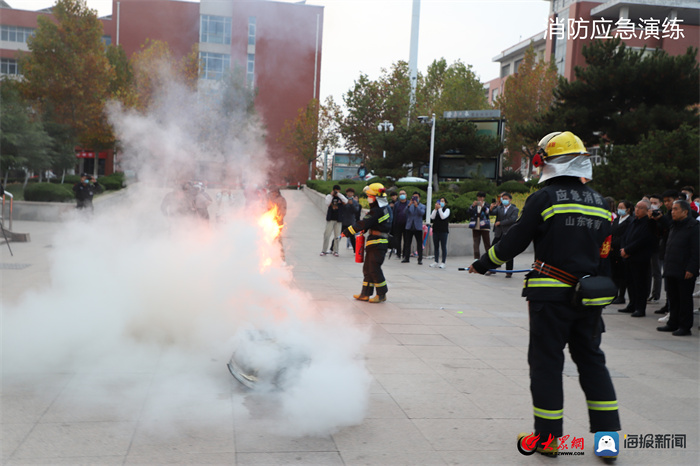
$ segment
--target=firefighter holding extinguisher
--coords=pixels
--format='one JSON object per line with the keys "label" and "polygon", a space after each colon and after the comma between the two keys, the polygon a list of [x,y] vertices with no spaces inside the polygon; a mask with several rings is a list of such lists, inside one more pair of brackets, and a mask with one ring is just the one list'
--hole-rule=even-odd
{"label": "firefighter holding extinguisher", "polygon": [[[391,229],[390,215],[384,186],[380,183],[374,183],[365,187],[364,191],[367,196],[370,208],[369,212],[359,221],[343,230],[342,236],[356,235],[359,242],[364,239],[360,233],[365,231],[367,235],[364,247],[365,253],[363,269],[364,278],[361,293],[353,296],[357,300],[377,303],[386,302],[387,284],[381,267],[384,261],[389,242],[389,233]],[[375,287],[377,295],[372,296]],[[359,247],[356,253],[360,253]]]}

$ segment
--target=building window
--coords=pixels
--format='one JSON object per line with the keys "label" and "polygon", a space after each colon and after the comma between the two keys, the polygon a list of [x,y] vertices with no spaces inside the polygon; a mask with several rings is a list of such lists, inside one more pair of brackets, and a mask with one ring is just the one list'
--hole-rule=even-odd
{"label": "building window", "polygon": [[255,45],[256,37],[256,17],[252,16],[250,18],[249,16],[248,27],[248,44],[251,45]]}
{"label": "building window", "polygon": [[102,40],[105,46],[110,46],[112,42],[111,37],[112,36],[107,35],[103,35],[102,38]]}
{"label": "building window", "polygon": [[231,18],[229,17],[205,15],[202,14],[200,24],[200,42],[222,44],[231,44]]}
{"label": "building window", "polygon": [[19,27],[2,25],[0,28],[0,40],[4,41],[25,43],[27,42],[27,38],[33,35],[35,30],[32,28]]}
{"label": "building window", "polygon": [[514,62],[514,73],[517,73],[520,65],[522,63],[523,59],[519,59]]}
{"label": "building window", "polygon": [[247,59],[247,83],[252,84],[254,80],[255,64],[255,55],[253,54],[248,54]]}
{"label": "building window", "polygon": [[510,63],[507,64],[502,66],[501,71],[501,76],[499,77],[503,78],[507,77],[510,73]]}
{"label": "building window", "polygon": [[558,74],[563,76],[565,72],[566,60],[566,53],[568,29],[568,11],[563,11],[558,17],[559,20],[563,22],[563,33],[554,40],[554,59]]}
{"label": "building window", "polygon": [[248,20],[248,41],[249,51],[252,51],[254,53],[248,53],[247,58],[246,75],[246,79],[249,86],[253,86],[254,82],[255,74],[255,51],[254,47],[256,42],[256,17],[252,16]]}
{"label": "building window", "polygon": [[494,90],[493,88],[491,100],[493,102],[495,102],[498,97],[499,93],[499,89],[498,88],[495,88]]}
{"label": "building window", "polygon": [[200,59],[203,64],[203,70],[202,75],[203,79],[221,80],[223,76],[230,68],[230,55],[226,54],[221,54],[206,52],[202,52],[200,55]]}
{"label": "building window", "polygon": [[3,58],[0,61],[0,74],[7,75],[19,75],[19,71],[17,62],[15,59]]}

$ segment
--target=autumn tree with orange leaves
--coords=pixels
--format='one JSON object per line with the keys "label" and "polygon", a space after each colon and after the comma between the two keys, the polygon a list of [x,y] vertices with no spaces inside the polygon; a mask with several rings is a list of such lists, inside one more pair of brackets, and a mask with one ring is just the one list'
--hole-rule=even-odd
{"label": "autumn tree with orange leaves", "polygon": [[40,15],[37,20],[39,25],[34,35],[27,40],[31,53],[20,56],[20,68],[23,74],[22,89],[24,94],[44,116],[71,129],[72,136],[79,145],[96,149],[111,147],[114,143],[114,135],[104,113],[104,105],[109,96],[109,88],[113,71],[105,52],[105,46],[102,41],[103,29],[95,11],[88,8],[84,0],[58,0],[52,11],[55,21],[46,16]]}
{"label": "autumn tree with orange leaves", "polygon": [[313,170],[316,161],[323,152],[332,150],[339,142],[339,132],[337,126],[341,110],[330,96],[321,106],[317,99],[312,99],[307,106],[299,109],[296,118],[286,121],[277,140],[297,159],[308,165],[308,179],[312,179]]}
{"label": "autumn tree with orange leaves", "polygon": [[165,89],[169,82],[183,85],[192,90],[196,89],[200,66],[196,44],[190,53],[179,60],[175,58],[168,44],[162,41],[149,39],[142,45],[140,50],[131,57],[130,63],[133,70],[135,83],[135,99],[134,106],[141,111],[146,110],[153,101],[156,93],[160,90]]}
{"label": "autumn tree with orange leaves", "polygon": [[[537,61],[532,44],[526,51],[525,55],[516,72],[506,80],[503,94],[496,100],[496,107],[501,110],[506,121],[506,136],[505,145],[509,154],[523,154],[530,158],[536,151],[538,141],[527,137],[522,130],[523,125],[533,120],[535,116],[548,111],[554,100],[553,92],[557,85],[558,79],[556,68],[553,63],[542,60]],[[522,147],[527,148],[524,154]],[[531,162],[528,169],[532,170]]]}

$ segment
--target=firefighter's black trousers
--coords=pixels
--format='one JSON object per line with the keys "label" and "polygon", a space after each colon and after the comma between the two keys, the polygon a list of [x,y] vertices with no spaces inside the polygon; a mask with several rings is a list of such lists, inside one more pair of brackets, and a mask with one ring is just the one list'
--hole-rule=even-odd
{"label": "firefighter's black trousers", "polygon": [[386,294],[388,290],[383,272],[381,268],[388,248],[387,244],[384,243],[370,246],[365,249],[365,255],[363,267],[363,285],[361,294],[365,296],[371,296],[375,287],[378,295],[382,296]]}
{"label": "firefighter's black trousers", "polygon": [[604,326],[601,316],[602,309],[581,311],[566,303],[529,301],[530,336],[528,358],[530,368],[531,390],[534,408],[534,428],[545,441],[549,435],[560,438],[563,434],[563,397],[562,374],[565,360],[564,349],[568,342],[571,356],[578,368],[579,382],[586,396],[591,432],[604,431],[620,431],[620,424],[616,396],[610,376],[605,363],[605,355],[599,347]]}

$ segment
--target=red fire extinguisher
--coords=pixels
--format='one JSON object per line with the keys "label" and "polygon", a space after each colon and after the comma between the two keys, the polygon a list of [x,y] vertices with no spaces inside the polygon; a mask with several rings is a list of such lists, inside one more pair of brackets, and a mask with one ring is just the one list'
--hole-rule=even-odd
{"label": "red fire extinguisher", "polygon": [[363,263],[364,261],[365,237],[361,231],[355,237],[356,244],[355,253],[355,263]]}

